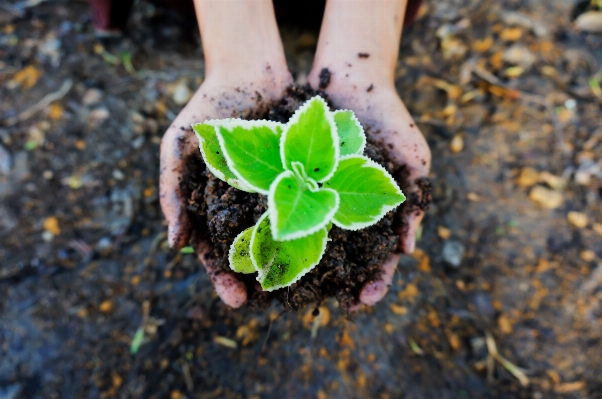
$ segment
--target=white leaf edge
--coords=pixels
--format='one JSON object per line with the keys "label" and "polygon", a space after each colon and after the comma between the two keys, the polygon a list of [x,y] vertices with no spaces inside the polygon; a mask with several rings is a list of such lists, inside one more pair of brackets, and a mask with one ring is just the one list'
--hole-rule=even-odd
{"label": "white leaf edge", "polygon": [[[264,288],[262,284],[262,289],[267,292],[275,291],[275,290],[288,287],[294,284],[305,275],[318,265],[322,258],[325,252],[327,243],[329,240],[328,236],[328,232],[324,227],[325,233],[324,237],[322,241],[322,246],[321,250],[320,255],[315,263],[312,263],[305,268],[300,271],[294,279],[289,282],[289,283],[268,288]],[[253,264],[258,271],[257,281],[261,284],[270,268],[266,267],[262,269],[266,272],[261,271],[252,255],[251,254],[251,259]],[[268,212],[266,212],[258,219],[256,226],[259,226],[262,221],[267,217]],[[251,240],[250,245],[252,248],[256,234],[254,229]],[[271,267],[273,263],[274,259],[272,259],[269,267]],[[271,224],[269,228],[272,228]]]}
{"label": "white leaf edge", "polygon": [[[199,133],[193,129],[199,142],[199,148],[204,162],[207,167],[215,177],[240,190],[251,193],[255,193],[256,191],[242,182],[235,179],[226,179],[225,174],[215,167],[209,162],[204,150],[203,145],[205,141]],[[197,123],[190,125],[193,127],[194,125],[207,123],[211,121],[206,121],[208,122]],[[220,143],[220,149],[223,151]],[[216,135],[217,138],[217,132]]]}
{"label": "white leaf edge", "polygon": [[[257,231],[257,227],[261,224],[266,217],[268,217],[268,211],[265,211],[260,217],[253,228],[253,231],[251,237],[250,244],[250,249],[249,253],[250,255],[251,261],[257,272],[258,272],[257,281],[260,281],[260,277],[262,280],[265,273],[265,268],[260,268],[256,259],[254,258],[252,249],[256,236]],[[273,263],[274,258],[270,261]]]}
{"label": "white leaf edge", "polygon": [[280,140],[280,154],[284,169],[287,170],[286,161],[284,151],[284,144],[289,130],[291,126],[298,122],[304,111],[310,106],[313,101],[318,101],[322,103],[325,109],[326,118],[331,128],[331,134],[335,149],[335,162],[332,171],[325,177],[318,181],[320,183],[327,181],[333,176],[337,169],[340,155],[339,140],[336,124],[334,120],[333,114],[329,109],[328,105],[324,99],[319,96],[315,96],[308,100],[296,110],[284,127]]}
{"label": "white leaf edge", "polygon": [[[362,155],[364,152],[366,146],[367,140],[367,138],[364,130],[362,126],[354,112],[352,110],[340,109],[342,110],[337,110],[333,112],[333,118],[337,113],[346,112],[351,112],[352,119],[359,128],[360,129],[360,133],[362,140],[362,144],[360,148],[354,153],[357,155]],[[355,155],[353,154],[347,154],[350,155]],[[335,124],[336,126],[336,121]],[[345,156],[340,156],[343,157]],[[340,157],[339,160],[341,159]]]}
{"label": "white leaf edge", "polygon": [[366,156],[354,154],[351,154],[341,157],[340,161],[353,158],[358,158],[364,160],[365,164],[361,168],[368,168],[377,169],[383,172],[389,179],[396,189],[396,194],[402,195],[405,198],[397,204],[393,205],[382,204],[377,217],[371,221],[367,222],[359,222],[348,225],[342,223],[336,219],[336,213],[333,219],[333,223],[344,230],[356,231],[373,225],[377,223],[389,212],[401,205],[407,198],[400,188],[395,180],[384,167]]}
{"label": "white leaf edge", "polygon": [[[235,248],[237,242],[248,230],[256,228],[253,226],[243,230],[242,232],[237,235],[230,246],[228,253],[228,260],[230,269],[237,273],[246,274],[250,274],[252,273],[247,273],[235,270],[233,266],[233,257],[236,251]],[[249,257],[251,258],[251,262],[256,269],[255,265],[252,260],[250,248],[251,243],[250,245],[251,239],[249,242]]]}
{"label": "white leaf edge", "polygon": [[232,159],[228,153],[224,144],[224,140],[219,130],[220,126],[230,131],[237,127],[241,127],[245,129],[251,129],[255,127],[268,127],[275,135],[279,135],[276,130],[278,126],[283,130],[285,125],[278,122],[263,120],[247,120],[231,118],[226,119],[208,121],[204,123],[210,124],[214,127],[219,143],[228,166],[232,172],[244,185],[261,194],[267,195],[268,191],[255,186],[242,177],[240,173],[236,168]]}
{"label": "white leaf edge", "polygon": [[278,212],[276,208],[275,195],[275,191],[278,184],[282,179],[295,175],[293,172],[287,170],[282,173],[272,182],[268,195],[268,209],[267,213],[269,214],[272,234],[273,239],[276,241],[288,241],[308,236],[318,231],[326,226],[329,222],[333,221],[334,216],[338,210],[340,203],[340,199],[338,193],[333,189],[323,187],[318,190],[320,191],[324,190],[334,192],[336,200],[335,206],[332,211],[327,214],[323,221],[308,230],[303,230],[281,237],[277,237],[278,233],[276,223],[278,216]]}

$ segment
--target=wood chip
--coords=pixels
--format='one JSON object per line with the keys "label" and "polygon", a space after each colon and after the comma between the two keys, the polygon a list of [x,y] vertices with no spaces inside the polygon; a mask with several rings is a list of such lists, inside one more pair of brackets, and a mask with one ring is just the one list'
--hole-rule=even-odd
{"label": "wood chip", "polygon": [[591,250],[585,250],[580,253],[580,258],[586,262],[590,262],[596,259],[596,253]]}
{"label": "wood chip", "polygon": [[399,316],[401,316],[406,315],[408,311],[406,307],[397,305],[395,304],[391,304],[390,307],[391,311],[395,314]]}
{"label": "wood chip", "polygon": [[516,184],[521,187],[526,187],[524,188],[530,187],[536,184],[539,180],[539,172],[534,169],[530,167],[524,167],[521,171],[517,179]]}
{"label": "wood chip", "polygon": [[570,223],[574,226],[579,228],[583,228],[587,226],[588,222],[588,218],[586,214],[580,212],[572,211],[568,213],[567,218],[569,222]]}
{"label": "wood chip", "polygon": [[438,226],[437,229],[437,234],[439,237],[440,238],[444,240],[448,239],[451,235],[451,230],[443,226]]}
{"label": "wood chip", "polygon": [[51,233],[55,236],[58,236],[61,232],[59,225],[58,219],[55,217],[49,217],[44,220],[43,225],[44,230],[45,230]]}
{"label": "wood chip", "polygon": [[213,340],[214,342],[218,344],[232,349],[236,349],[237,348],[237,344],[234,340],[221,336],[215,336]]}
{"label": "wood chip", "polygon": [[582,381],[578,381],[574,382],[569,382],[560,384],[556,386],[555,391],[558,393],[567,393],[576,391],[580,390],[585,387],[585,383]]}
{"label": "wood chip", "polygon": [[467,194],[467,199],[472,202],[479,202],[481,201],[481,197],[478,194],[471,192]]}
{"label": "wood chip", "polygon": [[450,143],[450,149],[453,153],[457,153],[461,152],[464,146],[463,134],[456,134],[452,139]]}

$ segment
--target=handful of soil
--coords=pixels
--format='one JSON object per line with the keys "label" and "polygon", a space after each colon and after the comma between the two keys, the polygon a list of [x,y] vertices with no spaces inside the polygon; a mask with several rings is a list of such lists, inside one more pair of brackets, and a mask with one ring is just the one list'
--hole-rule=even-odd
{"label": "handful of soil", "polygon": [[[262,292],[254,275],[238,274],[246,284],[249,292],[247,304],[256,310],[266,308],[274,298],[287,307],[298,309],[313,303],[318,303],[328,297],[335,297],[343,307],[357,303],[361,287],[368,281],[378,277],[379,267],[391,253],[397,249],[399,237],[392,230],[394,212],[390,212],[383,219],[373,226],[357,231],[342,230],[334,225],[329,233],[329,241],[324,254],[319,264],[292,286],[271,292]],[[252,226],[267,209],[267,199],[263,195],[241,191],[218,179],[206,168],[200,153],[188,160],[189,168],[187,179],[183,183],[190,192],[189,209],[196,217],[194,229],[209,237],[214,246],[216,261],[215,267],[229,271],[228,251],[236,236],[245,229]],[[303,103],[318,94],[328,101],[328,97],[324,92],[314,90],[310,87],[292,85],[283,98],[257,110],[251,110],[242,117],[246,119],[263,119],[285,123]],[[384,167],[394,176],[394,165],[386,160],[384,150],[370,139],[368,134],[368,141],[364,154]],[[398,182],[403,189],[406,182]]]}

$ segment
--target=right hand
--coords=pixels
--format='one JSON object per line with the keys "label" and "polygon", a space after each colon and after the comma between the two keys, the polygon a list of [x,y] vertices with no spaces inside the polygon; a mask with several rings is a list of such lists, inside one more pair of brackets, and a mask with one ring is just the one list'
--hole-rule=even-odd
{"label": "right hand", "polygon": [[[170,126],[163,137],[160,152],[160,204],[168,224],[168,242],[171,250],[178,250],[187,245],[192,234],[192,222],[187,206],[189,194],[179,186],[186,173],[186,158],[199,151],[198,140],[192,131],[191,124],[213,119],[232,117],[233,113],[249,109],[257,109],[267,105],[271,101],[281,98],[285,90],[292,82],[292,77],[286,67],[278,69],[267,66],[259,76],[241,76],[241,74],[228,74],[225,70],[208,77]],[[213,248],[211,242],[205,237],[194,242],[197,255],[206,268],[216,291],[223,302],[234,308],[240,307],[247,300],[247,292],[244,284],[233,272],[216,270],[213,265]]]}

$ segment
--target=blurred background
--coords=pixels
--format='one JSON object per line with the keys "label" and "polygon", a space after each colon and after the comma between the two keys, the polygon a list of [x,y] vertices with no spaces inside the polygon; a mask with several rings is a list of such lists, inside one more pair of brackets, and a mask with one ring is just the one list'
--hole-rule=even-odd
{"label": "blurred background", "polygon": [[[426,216],[415,255],[402,258],[389,293],[381,303],[349,316],[332,301],[298,313],[274,305],[265,312],[229,309],[219,301],[194,254],[169,253],[158,197],[158,154],[161,135],[203,80],[204,66],[198,29],[188,15],[136,0],[122,37],[100,38],[94,28],[88,3],[80,0],[3,0],[0,4],[0,398],[406,398],[602,398],[602,34],[601,1],[537,0],[428,0],[418,12],[416,23],[404,31],[396,77],[397,89],[433,150],[433,203]],[[279,21],[290,68],[298,83],[305,83],[316,45],[320,17],[313,13],[292,20],[283,13]]]}

